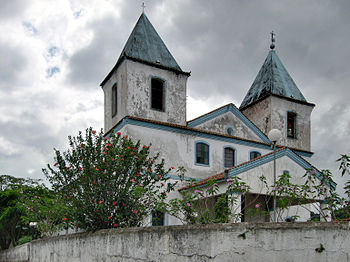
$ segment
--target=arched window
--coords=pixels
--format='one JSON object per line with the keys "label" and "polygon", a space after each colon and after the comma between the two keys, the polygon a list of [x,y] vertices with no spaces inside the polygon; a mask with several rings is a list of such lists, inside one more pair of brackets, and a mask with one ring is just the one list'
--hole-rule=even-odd
{"label": "arched window", "polygon": [[257,151],[251,151],[250,154],[250,160],[252,160],[256,158],[261,156],[261,153]]}
{"label": "arched window", "polygon": [[151,109],[155,109],[161,111],[165,111],[165,94],[164,81],[158,78],[152,78],[151,81]]}
{"label": "arched window", "polygon": [[198,164],[209,165],[209,145],[205,143],[201,142],[197,142],[199,143],[196,143],[196,163]]}
{"label": "arched window", "polygon": [[227,168],[233,167],[235,164],[235,150],[229,147],[225,147],[227,148],[224,148],[224,167]]}
{"label": "arched window", "polygon": [[230,126],[226,128],[226,134],[230,135],[231,136],[235,135],[234,134],[234,131],[232,127],[231,128]]}
{"label": "arched window", "polygon": [[118,103],[117,99],[118,97],[117,90],[117,83],[115,83],[112,88],[112,117],[114,117],[117,113],[117,101]]}

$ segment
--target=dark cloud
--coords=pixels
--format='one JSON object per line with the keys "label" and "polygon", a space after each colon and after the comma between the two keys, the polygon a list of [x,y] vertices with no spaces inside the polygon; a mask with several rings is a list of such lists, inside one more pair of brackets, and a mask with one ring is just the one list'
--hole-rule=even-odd
{"label": "dark cloud", "polygon": [[1,1],[0,16],[0,20],[11,18],[11,19],[22,14],[26,9],[28,7],[29,1],[23,0],[11,0],[9,1]]}
{"label": "dark cloud", "polygon": [[22,77],[23,72],[28,64],[28,60],[26,56],[19,46],[9,45],[11,44],[4,43],[0,41],[0,90],[4,91],[8,91],[13,89],[19,84],[24,83],[24,79]]}

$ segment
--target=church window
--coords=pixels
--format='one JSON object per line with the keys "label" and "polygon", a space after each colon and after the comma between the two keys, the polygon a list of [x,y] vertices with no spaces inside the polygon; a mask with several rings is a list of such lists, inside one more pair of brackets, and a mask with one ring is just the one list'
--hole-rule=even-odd
{"label": "church window", "polygon": [[151,225],[154,226],[161,226],[165,225],[165,213],[160,211],[152,211],[151,218]]}
{"label": "church window", "polygon": [[117,113],[117,102],[118,98],[117,89],[117,84],[115,83],[112,88],[112,117],[114,117]]}
{"label": "church window", "polygon": [[287,137],[290,138],[296,138],[296,113],[292,112],[288,112],[287,115]]}
{"label": "church window", "polygon": [[261,153],[257,151],[251,151],[249,155],[250,156],[250,160],[252,160],[261,156]]}
{"label": "church window", "polygon": [[230,168],[234,166],[235,164],[235,150],[229,147],[225,147],[227,148],[224,148],[224,167],[226,168]]}
{"label": "church window", "polygon": [[205,143],[201,142],[197,142],[199,143],[196,143],[196,163],[198,164],[209,165],[209,145]]}
{"label": "church window", "polygon": [[232,127],[227,127],[226,130],[226,134],[230,135],[231,136],[235,135],[234,134],[234,131]]}
{"label": "church window", "polygon": [[165,96],[164,81],[160,79],[156,78],[152,78],[151,81],[151,108],[154,109],[161,111],[165,111]]}

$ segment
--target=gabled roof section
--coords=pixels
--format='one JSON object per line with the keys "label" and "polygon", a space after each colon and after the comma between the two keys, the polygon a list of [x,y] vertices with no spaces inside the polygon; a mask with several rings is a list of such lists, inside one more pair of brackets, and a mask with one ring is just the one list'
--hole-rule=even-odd
{"label": "gabled roof section", "polygon": [[[112,70],[112,72],[118,68],[118,67],[125,58],[144,63],[149,64],[165,69],[169,69],[179,73],[183,73],[188,74],[188,73],[183,72],[173,57],[147,17],[143,12],[137,22],[124,47],[120,55],[116,64]],[[111,72],[101,84],[101,86],[109,79]]]}
{"label": "gabled roof section", "polygon": [[264,143],[268,143],[270,144],[271,142],[265,134],[255,125],[240,111],[238,109],[234,104],[231,103],[226,105],[212,111],[196,118],[190,121],[187,121],[187,126],[190,127],[195,127],[201,124],[227,112],[231,112],[239,119],[258,136]]}
{"label": "gabled roof section", "polygon": [[270,50],[270,51],[253,83],[243,101],[240,107],[241,108],[245,107],[253,103],[263,97],[270,95],[275,95],[293,99],[299,101],[308,103],[285,68],[274,50]]}
{"label": "gabled roof section", "polygon": [[[274,157],[273,151],[269,153],[261,156],[252,160],[245,162],[226,170],[222,172],[201,180],[198,182],[192,185],[193,187],[198,186],[205,186],[209,180],[215,180],[218,182],[225,181],[227,178],[235,176],[262,165],[273,161]],[[321,181],[321,172],[307,161],[299,155],[289,148],[285,147],[276,150],[276,159],[286,156],[292,160],[306,170],[313,170],[315,171],[314,175]],[[332,181],[329,185],[334,189],[336,188],[336,184]],[[185,190],[189,188],[188,186],[183,188],[179,189],[179,191]]]}

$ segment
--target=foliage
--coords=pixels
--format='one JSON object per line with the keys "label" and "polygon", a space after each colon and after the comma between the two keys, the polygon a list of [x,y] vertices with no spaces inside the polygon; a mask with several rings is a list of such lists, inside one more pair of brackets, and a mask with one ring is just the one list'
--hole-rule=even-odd
{"label": "foliage", "polygon": [[226,184],[227,188],[225,192],[219,192],[219,186],[215,180],[209,180],[205,188],[201,188],[200,186],[196,185],[196,181],[190,180],[186,190],[182,190],[182,199],[177,198],[170,200],[167,208],[169,213],[179,219],[184,223],[195,224],[224,223],[231,221],[235,221],[240,218],[240,214],[236,214],[235,209],[238,209],[237,204],[240,199],[240,194],[245,194],[250,190],[249,186],[238,177],[234,177],[226,179]]}
{"label": "foliage", "polygon": [[[31,233],[29,226],[29,222],[37,222],[38,226],[36,235],[46,234],[53,231],[52,228],[58,228],[63,225],[61,217],[56,215],[55,213],[56,221],[53,220],[53,217],[49,219],[44,215],[48,213],[44,204],[57,198],[57,194],[47,188],[39,180],[33,179],[18,178],[6,175],[2,175],[0,178],[1,187],[0,194],[0,244],[2,249],[22,243],[23,239],[27,239],[28,240]],[[57,210],[60,206],[56,203],[52,203],[51,208],[53,210]]]}
{"label": "foliage", "polygon": [[57,149],[55,159],[56,163],[52,166],[48,165],[47,169],[42,170],[51,183],[53,188],[63,196],[65,204],[70,209],[65,219],[67,226],[74,226],[88,230],[95,230],[105,228],[139,226],[152,210],[158,210],[162,208],[168,193],[172,190],[174,185],[168,182],[168,174],[171,169],[164,170],[164,160],[159,160],[159,155],[150,156],[150,147],[141,145],[139,141],[135,143],[128,137],[119,133],[111,133],[108,137],[104,137],[102,131],[98,133],[90,128],[83,135],[81,131],[77,137],[69,137],[70,149],[62,153]]}
{"label": "foliage", "polygon": [[21,245],[32,241],[32,237],[30,235],[26,235],[22,237],[18,240],[18,245]]}

